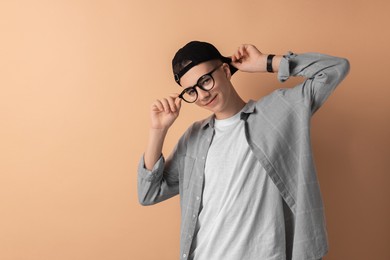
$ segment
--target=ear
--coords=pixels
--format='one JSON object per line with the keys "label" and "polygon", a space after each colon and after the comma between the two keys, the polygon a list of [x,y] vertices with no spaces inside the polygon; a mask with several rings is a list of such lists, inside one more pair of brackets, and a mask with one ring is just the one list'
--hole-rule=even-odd
{"label": "ear", "polygon": [[223,63],[222,68],[223,66],[223,70],[228,80],[230,80],[232,75],[231,74],[230,68],[228,64],[227,63]]}

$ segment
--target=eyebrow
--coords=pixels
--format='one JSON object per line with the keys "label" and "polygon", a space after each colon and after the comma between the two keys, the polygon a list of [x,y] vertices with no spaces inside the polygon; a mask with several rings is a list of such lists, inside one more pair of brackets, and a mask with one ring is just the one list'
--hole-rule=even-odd
{"label": "eyebrow", "polygon": [[198,83],[200,79],[206,75],[210,74],[211,73],[217,69],[224,64],[223,62],[217,65],[209,71],[210,72],[205,73],[197,79],[196,83],[190,86],[186,87],[183,88],[185,89],[190,88],[194,88]]}

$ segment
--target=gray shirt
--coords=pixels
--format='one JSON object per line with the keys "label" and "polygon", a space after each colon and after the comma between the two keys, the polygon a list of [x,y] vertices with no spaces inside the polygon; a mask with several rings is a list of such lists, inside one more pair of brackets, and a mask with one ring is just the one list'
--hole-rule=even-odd
{"label": "gray shirt", "polygon": [[[302,76],[306,78],[304,82],[292,88],[279,89],[257,101],[249,101],[245,109],[241,114],[241,118],[245,123],[245,131],[246,139],[251,150],[277,188],[283,200],[283,206],[286,236],[286,259],[300,260],[320,258],[325,255],[328,249],[327,237],[323,206],[312,153],[310,139],[310,117],[318,110],[335,88],[344,78],[349,70],[349,63],[346,59],[315,53],[297,54],[289,53],[282,58],[279,68],[278,79],[283,82],[291,76]],[[153,205],[180,193],[181,215],[180,259],[188,259],[201,203],[206,156],[214,133],[213,115],[206,119],[192,124],[180,139],[174,150],[165,162],[164,156],[157,162],[152,171],[145,169],[142,156],[138,168],[138,192],[139,202],[143,205]]]}

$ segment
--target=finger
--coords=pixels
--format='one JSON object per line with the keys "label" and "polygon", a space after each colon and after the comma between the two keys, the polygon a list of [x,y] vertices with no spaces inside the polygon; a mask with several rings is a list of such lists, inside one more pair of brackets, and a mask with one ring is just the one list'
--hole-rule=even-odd
{"label": "finger", "polygon": [[240,56],[242,59],[245,55],[246,57],[246,47],[248,47],[244,44],[240,46],[239,49]]}
{"label": "finger", "polygon": [[241,70],[242,66],[242,61],[240,60],[236,60],[238,61],[232,61],[231,64],[239,70]]}
{"label": "finger", "polygon": [[234,52],[233,53],[231,56],[232,61],[236,61],[237,59],[237,54],[238,54],[237,50]]}
{"label": "finger", "polygon": [[244,46],[242,45],[238,48],[238,52],[241,58],[243,55],[243,50]]}
{"label": "finger", "polygon": [[241,54],[242,52],[242,57],[246,58],[249,57],[249,51],[250,45],[246,44],[245,43],[242,47]]}
{"label": "finger", "polygon": [[247,56],[246,46],[247,47],[245,44],[243,44],[239,46],[235,54],[233,55],[236,57],[232,60],[236,62],[242,63],[243,59],[245,59]]}
{"label": "finger", "polygon": [[232,62],[235,62],[237,59],[235,55],[236,54],[232,54],[230,58],[231,58]]}
{"label": "finger", "polygon": [[236,51],[231,57],[232,61],[235,62],[239,62],[241,59],[241,57],[238,51]]}
{"label": "finger", "polygon": [[239,62],[241,61],[241,55],[237,52],[234,57],[234,60],[232,61]]}
{"label": "finger", "polygon": [[172,112],[171,111],[168,100],[165,98],[161,100],[161,101],[163,108],[164,112],[168,113]]}
{"label": "finger", "polygon": [[237,49],[231,56],[232,61],[238,61],[240,59],[239,48],[239,46]]}
{"label": "finger", "polygon": [[238,57],[240,60],[242,59],[244,55],[243,54],[244,45],[240,45],[237,51]]}
{"label": "finger", "polygon": [[152,111],[160,112],[164,110],[163,106],[160,100],[156,100],[152,105]]}
{"label": "finger", "polygon": [[181,101],[182,99],[180,98],[178,93],[171,93],[170,96],[171,98],[172,96],[173,100],[176,110],[180,110],[181,106]]}
{"label": "finger", "polygon": [[181,108],[181,105],[182,99],[178,97],[176,97],[175,102],[176,106],[178,109],[179,112]]}
{"label": "finger", "polygon": [[177,109],[175,103],[175,99],[173,97],[169,97],[168,99],[167,97],[168,104],[170,108],[170,111],[175,112],[176,112]]}

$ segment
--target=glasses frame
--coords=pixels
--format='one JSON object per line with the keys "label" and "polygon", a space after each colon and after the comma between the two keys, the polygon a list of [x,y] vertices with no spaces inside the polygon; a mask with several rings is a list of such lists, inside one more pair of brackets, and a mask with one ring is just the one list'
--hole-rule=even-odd
{"label": "glasses frame", "polygon": [[[213,89],[215,84],[215,80],[212,75],[212,74],[220,68],[225,63],[222,63],[208,73],[203,75],[198,79],[196,84],[192,86],[188,87],[183,90],[179,96],[179,98],[183,99],[185,102],[190,103],[195,103],[198,98],[198,90],[197,92],[196,87],[199,87],[201,90],[209,92],[209,91]],[[212,87],[210,89],[206,89],[199,85],[202,79],[207,76],[208,76],[212,79],[213,83]],[[187,100],[183,97],[185,93],[189,91],[190,90],[191,90],[195,91],[196,95],[196,98],[193,100],[195,101],[189,101]]]}

